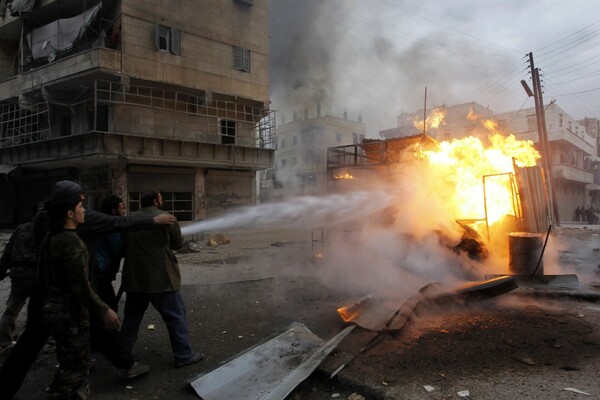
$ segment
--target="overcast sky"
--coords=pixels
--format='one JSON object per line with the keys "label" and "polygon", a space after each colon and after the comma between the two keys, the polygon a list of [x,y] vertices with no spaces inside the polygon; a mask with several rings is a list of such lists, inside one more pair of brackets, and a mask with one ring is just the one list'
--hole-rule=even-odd
{"label": "overcast sky", "polygon": [[414,112],[423,108],[425,86],[427,90],[428,109],[441,104],[451,105],[474,101],[489,107],[496,113],[533,107],[533,99],[528,99],[519,81],[524,78],[531,84],[526,53],[533,52],[534,60],[543,75],[545,103],[555,98],[558,105],[575,118],[600,117],[600,1],[596,0],[359,0],[270,0],[271,70],[271,108],[286,116],[289,122],[294,110],[302,117],[306,107],[313,114],[318,102],[326,113],[341,116],[345,109],[350,119],[356,120],[361,114],[370,137],[377,137],[379,130],[396,127],[396,117],[401,111]]}

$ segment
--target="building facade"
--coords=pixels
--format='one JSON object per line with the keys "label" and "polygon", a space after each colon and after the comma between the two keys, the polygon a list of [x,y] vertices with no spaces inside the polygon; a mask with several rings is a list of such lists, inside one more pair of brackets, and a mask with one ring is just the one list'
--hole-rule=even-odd
{"label": "building facade", "polygon": [[165,0],[91,0],[81,1],[37,0],[29,11],[9,10],[0,20],[0,123],[0,192],[0,224],[10,225],[24,220],[32,205],[49,193],[54,182],[63,179],[72,179],[81,183],[94,209],[107,194],[116,194],[127,200],[129,212],[138,208],[140,192],[152,189],[161,190],[166,208],[182,221],[194,221],[214,216],[232,207],[255,203],[255,171],[271,167],[274,160],[274,115],[269,109],[269,57],[268,2],[245,0],[183,0],[175,3]]}
{"label": "building facade", "polygon": [[[553,185],[561,221],[570,221],[574,219],[574,212],[577,207],[595,208],[599,205],[593,203],[592,193],[594,189],[593,162],[596,158],[597,138],[588,133],[585,126],[571,117],[555,103],[551,103],[545,107],[545,115],[549,152],[549,160],[551,165]],[[510,112],[494,115],[499,128],[508,133],[512,133],[519,139],[532,141],[538,145],[539,141],[535,108],[529,108],[514,112]]]}
{"label": "building facade", "polygon": [[[486,132],[481,123],[482,120],[489,118],[493,115],[492,111],[488,108],[474,102],[470,102],[451,106],[444,105],[435,107],[427,111],[423,109],[417,111],[413,113],[403,112],[397,117],[397,127],[381,131],[380,136],[385,139],[414,136],[425,133],[430,137],[439,141],[448,140],[456,137],[456,132],[462,132],[463,136],[485,136]],[[424,118],[426,112],[429,118]]]}
{"label": "building facade", "polygon": [[[574,212],[577,207],[600,209],[600,164],[596,162],[598,149],[598,120],[594,118],[577,121],[571,117],[555,103],[553,102],[546,106],[545,112],[553,185],[560,218],[563,222],[573,220]],[[441,141],[473,136],[485,139],[490,131],[485,128],[484,121],[488,120],[497,122],[497,130],[502,133],[513,134],[520,140],[531,140],[538,148],[539,142],[535,108],[531,108],[496,114],[486,107],[475,103],[466,103],[453,106],[442,106],[433,108],[431,113],[440,112],[444,113],[444,122],[436,127],[427,127],[427,135]],[[410,136],[419,132],[418,126],[423,123],[423,109],[414,113],[402,113],[398,118],[398,127],[382,131],[380,135],[387,139]],[[413,122],[419,121],[417,127]],[[598,175],[595,181],[594,174]]]}
{"label": "building facade", "polygon": [[305,195],[325,195],[328,191],[327,149],[330,147],[363,142],[366,132],[365,126],[360,120],[356,121],[349,120],[346,113],[342,118],[322,114],[319,105],[312,116],[306,109],[302,120],[295,113],[292,122],[283,121],[277,128],[278,148],[275,155],[274,169],[262,173],[260,181],[261,201],[280,200],[291,197]]}

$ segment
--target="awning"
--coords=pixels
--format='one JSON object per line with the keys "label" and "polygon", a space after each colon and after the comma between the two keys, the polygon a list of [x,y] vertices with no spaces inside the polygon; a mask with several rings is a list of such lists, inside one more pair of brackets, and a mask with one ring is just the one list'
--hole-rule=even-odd
{"label": "awning", "polygon": [[80,38],[97,15],[101,7],[102,3],[101,3],[80,14],[71,18],[59,19],[49,24],[45,25],[33,30],[27,37],[28,42],[34,59],[46,57],[54,53],[65,50],[70,49],[76,40]]}

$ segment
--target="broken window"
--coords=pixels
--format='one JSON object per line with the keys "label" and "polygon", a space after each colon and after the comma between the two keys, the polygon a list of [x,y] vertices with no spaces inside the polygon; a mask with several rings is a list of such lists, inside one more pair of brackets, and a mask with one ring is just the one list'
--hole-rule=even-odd
{"label": "broken window", "polygon": [[221,127],[220,125],[221,137],[221,144],[235,144],[236,128],[236,121],[230,120],[220,120]]}

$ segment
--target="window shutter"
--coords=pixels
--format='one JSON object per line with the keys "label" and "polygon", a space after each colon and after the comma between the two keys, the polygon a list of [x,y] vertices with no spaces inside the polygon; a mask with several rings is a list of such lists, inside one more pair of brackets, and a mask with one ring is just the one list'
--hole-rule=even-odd
{"label": "window shutter", "polygon": [[180,55],[181,48],[180,47],[180,33],[179,29],[171,28],[171,35],[170,40],[171,38],[170,49],[171,53],[175,54],[176,55]]}
{"label": "window shutter", "polygon": [[155,46],[156,50],[160,50],[160,26],[159,24],[155,24]]}
{"label": "window shutter", "polygon": [[233,49],[233,67],[234,69],[243,70],[243,50],[245,49],[238,47],[234,46]]}
{"label": "window shutter", "polygon": [[243,71],[250,72],[250,51],[247,49],[243,49]]}

